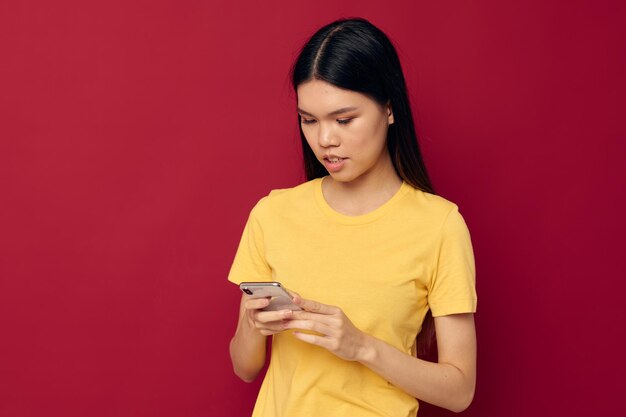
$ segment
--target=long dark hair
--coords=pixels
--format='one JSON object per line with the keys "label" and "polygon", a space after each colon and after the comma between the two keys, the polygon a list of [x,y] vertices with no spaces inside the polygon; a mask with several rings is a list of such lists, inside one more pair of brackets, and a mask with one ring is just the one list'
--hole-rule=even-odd
{"label": "long dark hair", "polygon": [[[396,51],[390,40],[382,31],[362,17],[337,20],[320,28],[302,48],[291,70],[292,85],[297,96],[297,86],[313,79],[322,80],[340,88],[361,93],[371,98],[383,106],[390,103],[394,118],[394,123],[389,125],[387,136],[387,147],[397,174],[407,183],[416,188],[429,193],[435,193],[427,172],[419,147],[402,68]],[[298,114],[303,155],[304,169],[307,180],[325,176],[329,173],[318,160],[308,144],[301,128],[301,116]],[[418,356],[424,357],[430,354],[435,342],[435,336],[433,319],[429,310],[422,326],[422,330],[417,338]]]}

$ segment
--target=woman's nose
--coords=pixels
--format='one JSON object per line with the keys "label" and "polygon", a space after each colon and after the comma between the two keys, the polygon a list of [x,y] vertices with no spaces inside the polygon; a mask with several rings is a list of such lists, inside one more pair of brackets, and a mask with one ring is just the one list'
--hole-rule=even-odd
{"label": "woman's nose", "polygon": [[339,140],[332,126],[320,124],[318,135],[318,141],[319,145],[323,147],[336,146],[339,144]]}

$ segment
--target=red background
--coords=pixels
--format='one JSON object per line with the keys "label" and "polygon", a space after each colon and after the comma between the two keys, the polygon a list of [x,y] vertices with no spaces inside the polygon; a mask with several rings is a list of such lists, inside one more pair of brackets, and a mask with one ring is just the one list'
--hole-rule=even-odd
{"label": "red background", "polygon": [[[624,283],[625,137],[626,9],[622,1],[534,1],[369,2],[356,1],[266,2],[132,0],[102,2],[3,0],[0,9],[0,416],[248,416],[259,384],[243,384],[232,374],[227,347],[235,325],[239,291],[225,280],[249,209],[270,190],[302,182],[294,98],[286,75],[299,47],[319,26],[342,16],[363,16],[382,28],[396,43],[407,78],[426,161],[439,194],[459,204],[472,233],[477,262],[479,362],[477,393],[467,416],[619,415],[623,409],[624,343]],[[424,405],[423,417],[453,414]]]}

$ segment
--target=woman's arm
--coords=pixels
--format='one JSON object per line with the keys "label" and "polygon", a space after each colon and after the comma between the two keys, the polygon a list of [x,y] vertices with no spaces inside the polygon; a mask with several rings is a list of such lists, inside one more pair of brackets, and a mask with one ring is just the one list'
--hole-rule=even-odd
{"label": "woman's arm", "polygon": [[230,343],[230,354],[235,374],[245,381],[250,382],[254,381],[266,362],[266,344],[267,336],[277,333],[286,328],[284,320],[291,317],[291,310],[275,311],[261,311],[261,309],[269,304],[269,300],[264,298],[260,299],[250,299],[243,294],[240,305],[238,325],[235,334]]}
{"label": "woman's arm", "polygon": [[235,374],[243,380],[247,382],[252,382],[256,377],[265,363],[266,355],[266,337],[260,334],[248,318],[247,312],[245,308],[246,296],[242,296],[240,304],[239,318],[235,334],[230,343],[230,354]]}
{"label": "woman's arm", "polygon": [[306,311],[295,311],[288,328],[313,330],[321,336],[295,332],[295,336],[306,342],[322,346],[343,359],[360,362],[399,388],[419,399],[455,412],[460,412],[467,408],[473,399],[476,376],[476,339],[473,314],[462,314],[439,317],[435,317],[435,323],[439,356],[439,363],[433,363],[419,359],[399,350],[383,341],[359,330],[353,325],[340,308],[296,297],[294,301]]}
{"label": "woman's arm", "polygon": [[357,360],[395,385],[419,399],[455,412],[460,412],[466,409],[472,401],[474,395],[476,376],[476,339],[473,313],[435,317],[438,352],[438,363],[429,362],[411,356],[372,336],[365,335],[365,347]]}

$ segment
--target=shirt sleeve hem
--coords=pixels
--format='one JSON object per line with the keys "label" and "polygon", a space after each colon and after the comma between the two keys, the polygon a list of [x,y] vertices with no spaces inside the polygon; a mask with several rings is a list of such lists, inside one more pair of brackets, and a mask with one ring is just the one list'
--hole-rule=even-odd
{"label": "shirt sleeve hem", "polygon": [[477,309],[477,299],[469,299],[465,300],[461,300],[452,305],[440,306],[436,304],[431,304],[430,307],[433,317],[436,317],[454,314],[469,313],[475,313]]}

